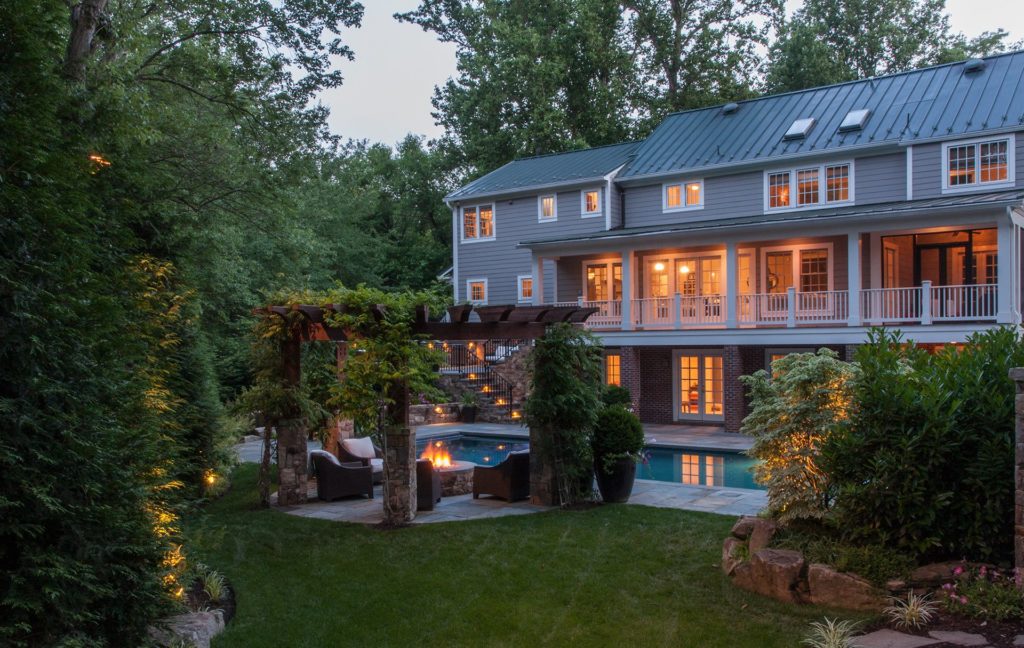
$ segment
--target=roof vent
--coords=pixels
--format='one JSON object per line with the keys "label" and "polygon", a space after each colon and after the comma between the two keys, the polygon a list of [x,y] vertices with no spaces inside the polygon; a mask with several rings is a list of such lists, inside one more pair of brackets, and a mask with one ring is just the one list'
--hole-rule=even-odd
{"label": "roof vent", "polygon": [[802,139],[806,136],[813,126],[815,122],[815,118],[802,118],[794,121],[787,132],[786,132],[782,140],[791,140]]}
{"label": "roof vent", "polygon": [[726,104],[722,107],[721,111],[723,115],[730,115],[736,112],[739,107],[738,103],[732,102]]}
{"label": "roof vent", "polygon": [[972,74],[980,72],[984,70],[986,66],[986,62],[982,59],[977,58],[973,58],[965,61],[963,72],[965,74]]}
{"label": "roof vent", "polygon": [[870,113],[870,109],[856,109],[848,112],[843,121],[838,128],[839,132],[847,132],[859,130],[863,128]]}

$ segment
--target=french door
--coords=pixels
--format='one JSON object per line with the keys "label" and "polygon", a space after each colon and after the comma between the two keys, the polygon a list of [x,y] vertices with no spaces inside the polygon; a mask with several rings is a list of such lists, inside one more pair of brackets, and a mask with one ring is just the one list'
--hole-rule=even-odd
{"label": "french door", "polygon": [[724,417],[722,353],[718,351],[702,351],[683,350],[675,352],[675,364],[676,401],[675,416],[676,420],[701,422],[706,421],[722,421]]}

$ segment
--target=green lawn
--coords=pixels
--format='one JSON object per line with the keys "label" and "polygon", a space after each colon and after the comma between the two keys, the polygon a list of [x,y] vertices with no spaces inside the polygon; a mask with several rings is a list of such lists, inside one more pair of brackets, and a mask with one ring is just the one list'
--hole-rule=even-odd
{"label": "green lawn", "polygon": [[237,591],[239,611],[214,648],[273,646],[502,646],[571,645],[760,648],[797,646],[809,622],[824,615],[820,609],[784,605],[734,589],[718,569],[721,542],[734,519],[715,515],[621,505],[468,522],[431,524],[387,532],[356,525],[305,519],[256,508],[255,465],[244,465],[235,472],[233,489],[188,526],[199,558],[225,573]]}

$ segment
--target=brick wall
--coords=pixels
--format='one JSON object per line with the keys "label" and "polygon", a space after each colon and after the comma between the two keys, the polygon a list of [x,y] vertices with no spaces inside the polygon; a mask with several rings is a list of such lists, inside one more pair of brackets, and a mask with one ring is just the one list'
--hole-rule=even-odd
{"label": "brick wall", "polygon": [[658,347],[638,347],[637,352],[640,374],[641,398],[638,413],[644,423],[673,423],[673,393],[674,387],[672,357],[673,349]]}
{"label": "brick wall", "polygon": [[642,391],[640,379],[641,373],[641,369],[638,355],[636,347],[624,347],[617,349],[620,355],[620,386],[629,390],[631,396],[633,408],[635,412],[640,412],[640,404],[642,397]]}

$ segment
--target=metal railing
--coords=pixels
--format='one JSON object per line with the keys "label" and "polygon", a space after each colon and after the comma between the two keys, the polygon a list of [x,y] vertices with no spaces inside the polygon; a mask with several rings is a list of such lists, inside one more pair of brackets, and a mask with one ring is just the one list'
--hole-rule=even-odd
{"label": "metal railing", "polygon": [[501,363],[522,348],[531,344],[529,340],[509,339],[490,340],[450,343],[432,343],[443,352],[444,359],[439,369],[441,373],[456,374],[471,382],[474,388],[487,397],[492,399],[494,404],[504,409],[509,417],[513,418],[514,404],[513,384],[494,370],[494,366]]}

